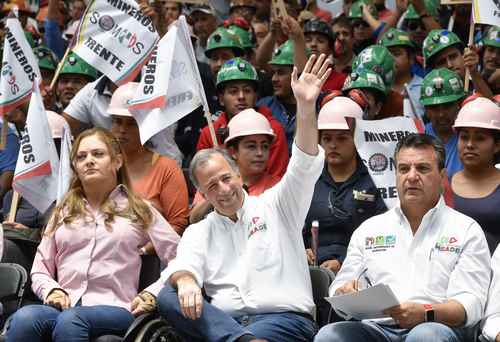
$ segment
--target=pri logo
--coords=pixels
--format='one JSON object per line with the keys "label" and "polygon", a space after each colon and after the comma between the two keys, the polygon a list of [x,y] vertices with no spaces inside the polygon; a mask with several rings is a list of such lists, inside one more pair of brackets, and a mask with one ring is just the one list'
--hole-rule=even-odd
{"label": "pri logo", "polygon": [[108,15],[104,15],[99,19],[98,24],[101,29],[105,31],[109,31],[112,30],[115,25],[114,21],[112,17]]}
{"label": "pri logo", "polygon": [[375,153],[369,158],[368,163],[369,168],[374,172],[382,172],[386,170],[389,164],[388,160],[384,154],[379,153]]}
{"label": "pri logo", "polygon": [[266,224],[261,217],[252,217],[250,222],[249,222],[247,227],[248,231],[248,240],[253,235],[258,232],[267,230],[267,226]]}

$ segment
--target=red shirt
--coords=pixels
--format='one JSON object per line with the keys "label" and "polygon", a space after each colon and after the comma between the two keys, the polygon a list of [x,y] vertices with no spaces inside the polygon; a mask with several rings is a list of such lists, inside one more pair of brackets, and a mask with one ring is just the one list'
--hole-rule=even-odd
{"label": "red shirt", "polygon": [[347,79],[347,74],[345,73],[340,73],[332,69],[332,71],[329,77],[324,84],[322,88],[322,91],[335,90],[342,90],[346,77]]}
{"label": "red shirt", "polygon": [[[260,107],[256,110],[268,119],[273,130],[276,135],[275,140],[271,146],[267,169],[270,174],[281,178],[285,172],[287,167],[289,158],[287,142],[283,126],[273,117],[269,108],[265,107]],[[212,148],[213,145],[208,126],[205,126],[202,130],[196,147],[198,151],[203,149]],[[228,119],[227,115],[224,111],[213,123],[215,132],[217,133],[218,129],[227,127]],[[217,139],[220,146],[224,146],[222,141],[220,135],[217,135]]]}

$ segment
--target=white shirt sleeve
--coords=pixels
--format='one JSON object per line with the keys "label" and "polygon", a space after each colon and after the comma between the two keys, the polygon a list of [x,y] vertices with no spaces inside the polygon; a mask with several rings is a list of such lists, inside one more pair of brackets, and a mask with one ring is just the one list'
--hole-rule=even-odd
{"label": "white shirt sleeve", "polygon": [[470,327],[474,325],[481,320],[485,308],[490,280],[490,255],[488,246],[483,231],[477,223],[473,222],[469,228],[467,235],[468,235],[459,259],[450,276],[449,285],[447,292],[447,298],[450,300],[455,300],[462,304],[466,312],[466,321],[465,326]]}
{"label": "white shirt sleeve", "polygon": [[90,109],[89,105],[93,98],[92,94],[96,91],[94,88],[96,84],[94,81],[85,85],[71,100],[68,106],[63,111],[73,118],[81,122],[88,124],[92,124]]}
{"label": "white shirt sleeve", "polygon": [[500,334],[500,247],[497,246],[492,259],[491,266],[493,273],[493,277],[489,291],[487,307],[486,306],[485,318],[483,322],[482,333],[485,338],[489,341],[494,342],[496,338],[496,336]]}

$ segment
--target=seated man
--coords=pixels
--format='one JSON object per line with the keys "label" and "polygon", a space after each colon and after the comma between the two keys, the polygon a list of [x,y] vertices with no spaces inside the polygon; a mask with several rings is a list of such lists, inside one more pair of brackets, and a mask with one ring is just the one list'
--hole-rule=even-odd
{"label": "seated man", "polygon": [[485,313],[485,317],[482,328],[483,337],[489,342],[500,342],[500,247],[497,247],[493,255],[491,263],[491,267],[493,274],[493,276],[489,291],[489,298]]}
{"label": "seated man", "polygon": [[361,280],[370,285],[383,284],[389,285],[401,304],[387,309],[384,313],[390,317],[385,320],[355,322],[351,321],[334,323],[322,328],[314,341],[349,341],[404,341],[408,342],[425,341],[469,341],[472,328],[481,319],[485,305],[490,278],[490,259],[488,246],[482,229],[474,220],[446,206],[442,197],[442,182],[446,175],[444,164],[444,148],[435,138],[424,134],[411,134],[399,142],[395,152],[397,188],[400,204],[388,212],[368,219],[354,232],[349,245],[346,259],[330,288],[330,295],[349,294],[361,288]]}
{"label": "seated man", "polygon": [[[178,249],[175,261],[170,262],[160,280],[146,289],[154,294],[165,284],[158,297],[160,314],[164,317],[189,341],[252,341],[287,342],[311,340],[315,332],[315,324],[311,317],[314,307],[311,285],[301,232],[302,227],[312,196],[315,182],[321,173],[324,161],[324,152],[318,146],[318,135],[315,104],[321,88],[330,73],[323,54],[319,59],[311,57],[299,79],[295,68],[292,78],[292,86],[297,102],[297,131],[290,164],[282,180],[276,185],[259,196],[248,196],[242,187],[241,177],[230,156],[219,150],[211,149],[198,152],[191,162],[190,172],[193,182],[206,199],[214,206],[215,210],[200,222],[187,228]],[[210,303],[202,298],[201,286],[211,299]]]}

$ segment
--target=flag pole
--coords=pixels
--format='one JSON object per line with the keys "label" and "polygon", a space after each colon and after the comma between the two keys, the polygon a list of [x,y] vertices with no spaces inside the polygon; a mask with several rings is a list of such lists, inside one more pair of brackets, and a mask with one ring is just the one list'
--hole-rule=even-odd
{"label": "flag pole", "polygon": [[4,114],[2,121],[2,125],[0,141],[0,150],[4,150],[7,144],[8,125],[8,121],[5,115]]}
{"label": "flag pole", "polygon": [[65,61],[71,49],[70,45],[66,50],[64,55],[62,59],[59,63],[53,78],[50,84],[50,90],[52,90],[58,78]]}
{"label": "flag pole", "polygon": [[[473,12],[474,10],[473,6],[471,3],[472,8],[471,9],[471,20],[469,31],[469,32],[467,47],[472,49],[474,41],[474,36],[475,28]],[[464,92],[468,92],[469,88],[470,78],[470,72],[469,68],[466,68],[465,78],[464,83]]]}
{"label": "flag pole", "polygon": [[11,202],[10,211],[9,210],[8,221],[11,222],[15,222],[20,197],[19,193],[17,191],[13,190],[13,194]]}
{"label": "flag pole", "polygon": [[207,122],[210,134],[214,147],[218,147],[218,143],[214,127],[213,125],[211,113],[209,111],[205,111],[205,115]]}

